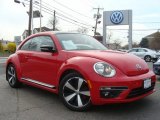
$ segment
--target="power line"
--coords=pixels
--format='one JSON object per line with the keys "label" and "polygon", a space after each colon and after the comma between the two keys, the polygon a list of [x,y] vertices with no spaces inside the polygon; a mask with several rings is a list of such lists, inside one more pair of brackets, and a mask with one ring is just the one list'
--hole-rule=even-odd
{"label": "power line", "polygon": [[[75,20],[62,14],[63,13],[55,12],[62,16],[66,18],[74,21],[74,22],[78,22],[78,21],[80,19],[74,18],[78,20]],[[44,5],[42,5],[43,8],[49,10],[47,11],[52,11],[53,13],[54,9],[53,11],[50,7],[49,9],[48,6]],[[92,27],[92,25],[87,24],[82,21],[83,22],[79,22],[81,24]],[[57,10],[62,12],[65,13],[59,9],[56,8]],[[45,3],[44,1],[43,3]],[[37,5],[38,5],[38,4],[37,3]],[[55,8],[55,7],[54,6],[54,8]],[[69,14],[69,16],[70,16],[70,15]]]}
{"label": "power line", "polygon": [[[68,17],[60,13],[56,12],[57,14],[65,18],[73,21],[74,22],[87,26],[92,27],[92,25],[89,25],[78,21]],[[54,10],[49,9],[45,7],[42,5],[42,8],[51,12],[54,12]],[[37,3],[36,5],[38,5]]]}
{"label": "power line", "polygon": [[91,17],[85,15],[74,10],[65,5],[61,3],[56,1],[57,0],[53,0],[53,1],[62,6],[65,8],[69,9],[69,10],[78,14],[85,17],[92,19]]}
{"label": "power line", "polygon": [[[58,18],[64,21],[75,25],[78,26],[88,29],[90,28],[77,24],[65,19],[65,18],[60,17],[62,16],[55,16]],[[43,9],[42,11],[48,14],[53,15],[53,13],[49,12],[48,11]],[[38,9],[38,7],[34,6],[34,7]],[[30,4],[25,4],[28,5]]]}
{"label": "power line", "polygon": [[[88,27],[92,27],[92,25],[89,25],[78,21],[68,17],[58,12],[55,12],[60,16],[70,20],[79,24],[84,25]],[[42,8],[46,10],[47,11],[49,11],[53,13],[54,11],[54,10],[47,8],[49,7],[42,4]],[[34,4],[34,5],[39,6],[39,4],[35,3]],[[26,0],[24,0],[28,2],[30,1]],[[84,27],[84,26],[83,25],[83,27]]]}

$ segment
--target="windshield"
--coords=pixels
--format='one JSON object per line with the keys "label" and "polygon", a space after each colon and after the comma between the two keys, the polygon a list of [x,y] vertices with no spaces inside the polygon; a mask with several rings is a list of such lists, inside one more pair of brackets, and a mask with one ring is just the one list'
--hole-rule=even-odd
{"label": "windshield", "polygon": [[58,38],[64,50],[107,50],[107,48],[95,39],[92,37],[87,35],[74,33],[64,33],[62,34],[56,34],[56,35]]}

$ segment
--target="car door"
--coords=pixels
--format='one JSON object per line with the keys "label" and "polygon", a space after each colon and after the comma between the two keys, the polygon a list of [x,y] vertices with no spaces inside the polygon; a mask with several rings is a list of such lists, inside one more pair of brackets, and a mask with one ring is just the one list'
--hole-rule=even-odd
{"label": "car door", "polygon": [[22,77],[26,77],[27,78],[29,76],[31,67],[29,64],[29,57],[31,53],[32,55],[32,53],[29,48],[29,47],[31,43],[32,39],[27,40],[22,46],[21,46],[17,52],[18,57],[20,64],[21,69],[21,73]]}
{"label": "car door", "polygon": [[30,51],[32,51],[32,54],[29,55],[29,63],[28,63],[30,67],[31,67],[29,76],[27,76],[28,78],[33,80],[36,81],[41,82],[41,84],[43,84],[54,85],[55,83],[58,68],[57,67],[57,60],[58,52],[53,52],[55,53],[49,52],[42,52],[40,48],[43,45],[49,45],[55,47],[55,45],[51,37],[49,36],[41,36],[33,38],[30,47]]}
{"label": "car door", "polygon": [[144,57],[146,53],[147,52],[143,49],[138,49],[137,53],[137,57],[138,56],[142,58],[144,58]]}
{"label": "car door", "polygon": [[51,37],[49,36],[38,36],[40,37],[36,37],[32,38],[25,43],[24,44],[18,52],[18,54],[22,70],[22,79],[27,80],[30,82],[38,83],[38,84],[50,86],[55,84],[56,81],[55,81],[57,73],[57,60],[58,52],[53,53],[49,52],[41,52],[40,47],[40,46],[45,45],[55,46],[55,45]]}

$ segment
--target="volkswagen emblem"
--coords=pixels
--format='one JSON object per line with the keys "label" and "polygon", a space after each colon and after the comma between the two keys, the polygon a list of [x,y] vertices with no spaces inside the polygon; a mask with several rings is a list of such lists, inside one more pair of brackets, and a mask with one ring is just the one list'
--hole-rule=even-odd
{"label": "volkswagen emblem", "polygon": [[136,64],[137,71],[138,70],[142,70],[142,66],[138,64]]}
{"label": "volkswagen emblem", "polygon": [[115,11],[111,14],[110,19],[113,24],[120,24],[123,20],[123,13],[119,11]]}

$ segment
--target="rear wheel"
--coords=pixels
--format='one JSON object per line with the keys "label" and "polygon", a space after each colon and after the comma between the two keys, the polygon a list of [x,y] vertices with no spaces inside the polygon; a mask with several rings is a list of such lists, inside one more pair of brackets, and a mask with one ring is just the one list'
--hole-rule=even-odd
{"label": "rear wheel", "polygon": [[151,56],[147,55],[144,57],[144,60],[147,62],[151,62],[152,59]]}
{"label": "rear wheel", "polygon": [[11,87],[16,88],[20,87],[21,85],[22,84],[18,81],[17,77],[16,70],[13,64],[10,64],[7,68],[6,73],[6,77],[8,82]]}
{"label": "rear wheel", "polygon": [[69,74],[65,76],[62,80],[60,84],[60,86],[59,90],[60,96],[65,106],[70,109],[76,111],[82,111],[86,110],[91,106],[90,91],[87,83],[81,75],[77,73],[69,73]]}

